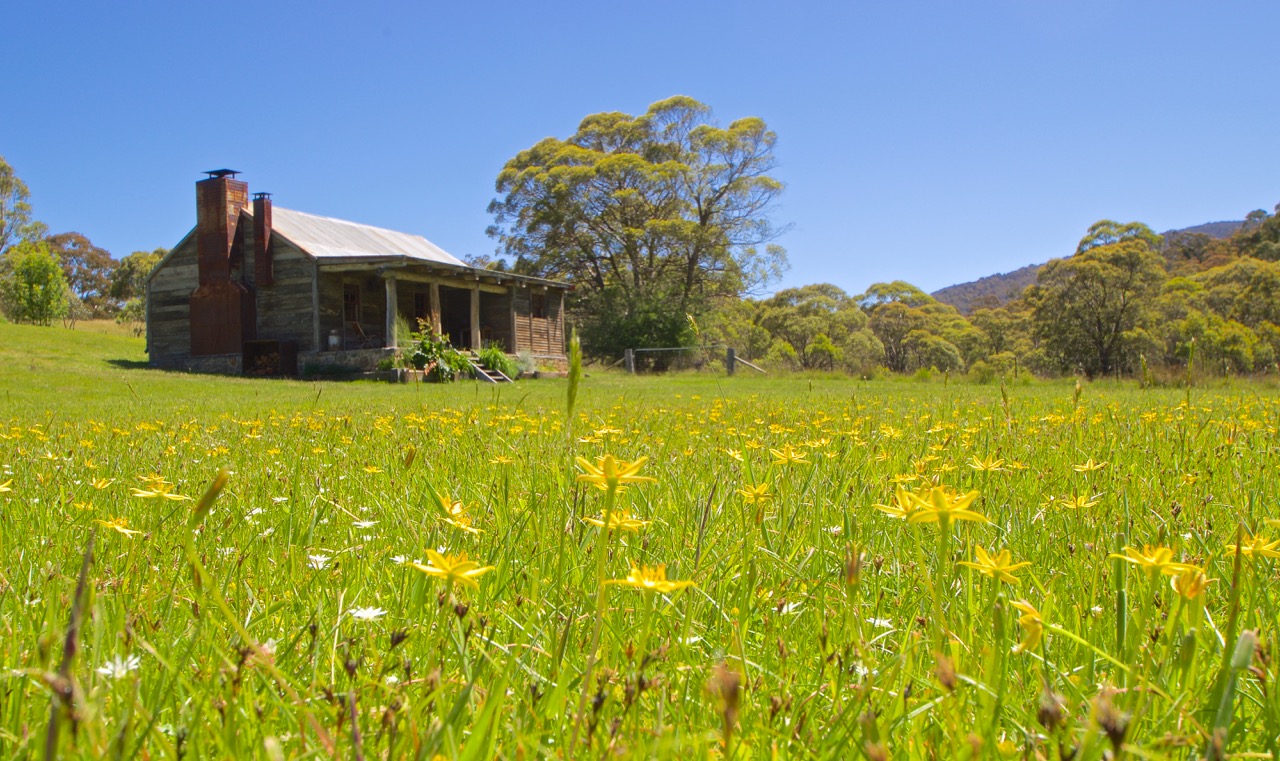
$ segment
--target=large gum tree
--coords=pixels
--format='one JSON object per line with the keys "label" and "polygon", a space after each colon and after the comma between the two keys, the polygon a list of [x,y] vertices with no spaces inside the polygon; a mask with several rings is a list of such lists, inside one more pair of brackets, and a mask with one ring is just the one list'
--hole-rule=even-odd
{"label": "large gum tree", "polygon": [[1166,276],[1158,250],[1160,238],[1138,223],[1123,226],[1104,220],[1091,228],[1073,257],[1049,261],[1038,273],[1037,283],[1026,290],[1025,299],[1031,309],[1032,327],[1041,344],[1062,369],[1080,369],[1091,377],[1121,369],[1131,357],[1126,357],[1126,336],[1150,322],[1154,301]]}
{"label": "large gum tree", "polygon": [[709,107],[691,98],[679,96],[655,103],[641,116],[615,112],[588,115],[568,139],[547,138],[509,160],[496,181],[497,198],[488,207],[496,220],[488,232],[498,239],[503,265],[519,273],[566,280],[575,286],[572,305],[588,348],[597,354],[616,354],[629,347],[681,345],[691,339],[687,315],[699,316],[721,299],[749,293],[775,279],[786,266],[785,251],[772,243],[781,231],[768,218],[784,185],[772,176],[776,136],[759,117],[741,118],[722,128],[714,122]]}

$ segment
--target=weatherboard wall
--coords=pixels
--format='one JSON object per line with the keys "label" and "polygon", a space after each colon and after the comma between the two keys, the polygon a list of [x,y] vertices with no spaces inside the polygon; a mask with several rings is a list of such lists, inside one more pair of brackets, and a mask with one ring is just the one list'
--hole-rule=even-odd
{"label": "weatherboard wall", "polygon": [[151,365],[161,367],[174,367],[190,356],[190,296],[198,284],[198,273],[196,236],[190,235],[177,245],[158,266],[149,281],[147,311],[147,344]]}
{"label": "weatherboard wall", "polygon": [[[539,356],[563,356],[564,350],[563,295],[558,291],[548,290],[544,294],[527,287],[514,288],[514,314],[513,322],[517,352],[526,351]],[[543,314],[539,315],[534,314],[534,301],[539,298],[544,302]]]}
{"label": "weatherboard wall", "polygon": [[[151,364],[160,367],[186,367],[191,356],[190,329],[190,296],[198,284],[197,248],[194,236],[189,236],[170,252],[151,277],[148,298],[148,348]],[[272,240],[274,271],[274,284],[250,290],[256,298],[257,338],[295,341],[300,352],[316,351],[312,319],[312,263],[309,257],[287,240],[277,236]],[[245,232],[244,261],[232,264],[237,272],[243,272],[252,287],[252,225]],[[340,286],[336,301],[341,304]]]}
{"label": "weatherboard wall", "polygon": [[[300,352],[316,351],[312,318],[312,288],[313,266],[311,259],[293,244],[281,236],[272,236],[271,242],[274,277],[272,285],[256,287],[257,311],[257,335],[259,339],[269,339],[295,341]],[[247,265],[246,272],[253,272],[253,268]],[[252,250],[252,246],[245,246],[246,250]]]}

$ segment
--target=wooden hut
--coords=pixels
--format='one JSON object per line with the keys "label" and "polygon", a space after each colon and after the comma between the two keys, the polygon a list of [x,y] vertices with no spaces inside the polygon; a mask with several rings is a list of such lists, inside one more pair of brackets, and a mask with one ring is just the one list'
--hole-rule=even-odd
{"label": "wooden hut", "polygon": [[461,350],[475,349],[494,341],[511,354],[527,353],[547,364],[564,362],[564,296],[569,286],[559,282],[473,268],[420,236],[274,207],[269,194],[257,193],[250,201],[248,187],[232,170],[216,170],[197,183],[197,225],[158,264],[148,277],[146,320],[150,363],[156,367],[239,374],[289,374],[330,366],[370,369],[395,349],[397,316],[416,326],[418,319]]}

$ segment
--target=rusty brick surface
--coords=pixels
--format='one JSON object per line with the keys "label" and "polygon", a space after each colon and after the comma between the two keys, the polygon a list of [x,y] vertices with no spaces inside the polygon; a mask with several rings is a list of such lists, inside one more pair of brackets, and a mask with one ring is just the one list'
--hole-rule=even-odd
{"label": "rusty brick surface", "polygon": [[272,285],[274,278],[271,243],[272,227],[272,204],[270,198],[260,195],[253,200],[254,229],[254,267],[255,271],[254,284],[260,287]]}
{"label": "rusty brick surface", "polygon": [[253,300],[244,285],[231,279],[231,256],[241,210],[248,204],[248,183],[224,177],[218,177],[197,182],[197,253],[198,287],[190,296],[191,355],[196,356],[238,353],[247,331],[252,331],[253,325],[245,319],[252,316]]}

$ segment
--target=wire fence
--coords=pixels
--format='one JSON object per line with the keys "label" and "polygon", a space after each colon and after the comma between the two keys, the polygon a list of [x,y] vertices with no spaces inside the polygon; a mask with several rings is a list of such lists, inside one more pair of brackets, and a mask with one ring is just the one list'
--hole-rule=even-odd
{"label": "wire fence", "polygon": [[688,347],[652,347],[627,349],[623,357],[612,365],[619,366],[631,373],[700,372],[734,374],[740,365],[764,374],[763,369],[738,357],[734,348],[722,345],[708,345]]}

